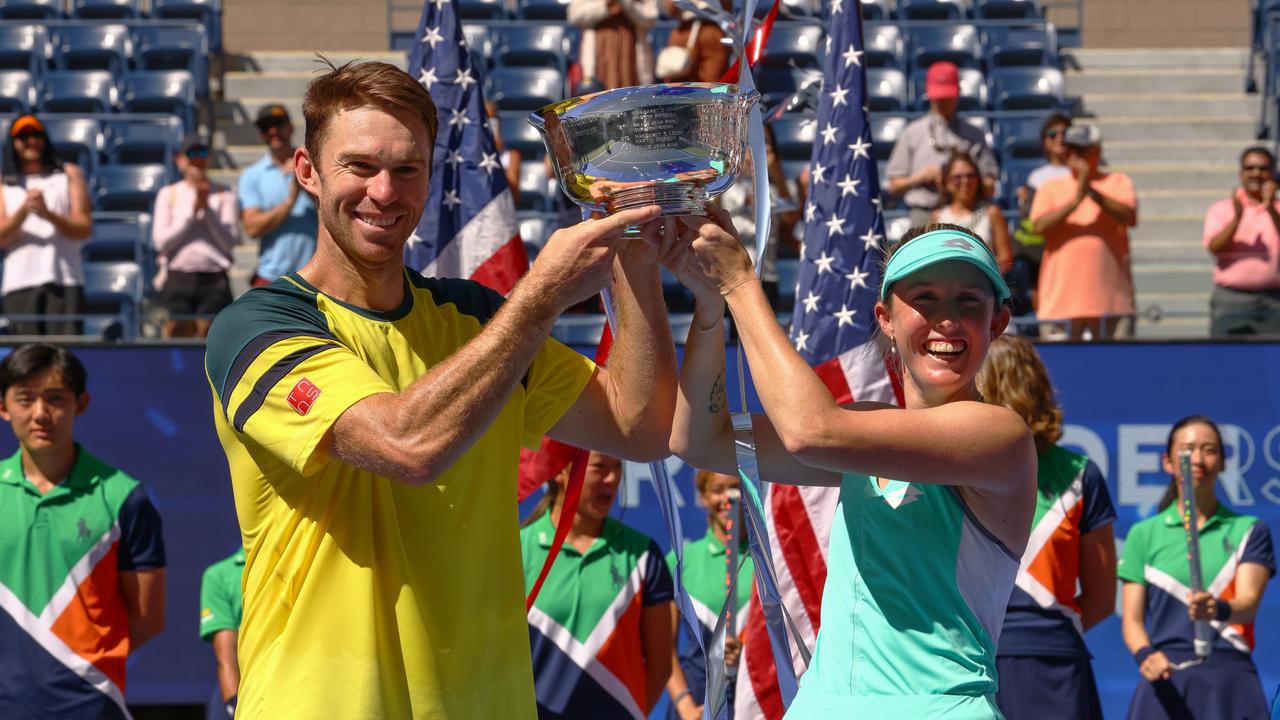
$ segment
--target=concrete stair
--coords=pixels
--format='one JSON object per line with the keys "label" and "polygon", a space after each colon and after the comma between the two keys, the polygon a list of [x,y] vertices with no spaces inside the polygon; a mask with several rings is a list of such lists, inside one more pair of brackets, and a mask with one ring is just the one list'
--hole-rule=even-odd
{"label": "concrete stair", "polygon": [[1248,55],[1245,49],[1071,49],[1066,85],[1068,95],[1078,100],[1078,114],[1102,129],[1104,159],[1110,169],[1124,172],[1133,178],[1139,201],[1139,224],[1131,232],[1132,263],[1139,311],[1139,337],[1205,337],[1208,332],[1208,307],[1213,263],[1202,242],[1203,216],[1211,204],[1227,196],[1238,183],[1238,157],[1241,150],[1254,143],[1260,98],[1244,93]]}

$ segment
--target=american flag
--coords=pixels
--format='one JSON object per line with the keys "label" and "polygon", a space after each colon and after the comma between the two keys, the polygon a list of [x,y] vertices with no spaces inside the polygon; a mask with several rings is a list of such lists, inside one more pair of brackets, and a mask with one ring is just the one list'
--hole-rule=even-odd
{"label": "american flag", "polygon": [[[790,338],[798,350],[822,378],[838,402],[873,400],[894,403],[896,395],[886,366],[871,342],[875,325],[873,310],[881,275],[884,235],[877,172],[866,105],[866,75],[862,60],[863,41],[858,0],[831,0],[815,146],[811,157],[809,198],[804,211],[804,238]],[[783,601],[810,649],[820,626],[820,601],[826,577],[826,554],[831,522],[838,499],[839,489],[770,485],[766,505],[766,520],[775,539],[771,546]],[[735,718],[781,718],[784,711],[758,597],[752,597],[735,702]],[[798,671],[805,667],[797,649],[793,649],[793,662]]]}
{"label": "american flag", "polygon": [[472,278],[506,295],[528,268],[528,260],[519,233],[514,203],[495,143],[485,118],[481,71],[473,66],[462,32],[454,0],[430,0],[424,6],[415,43],[409,57],[408,72],[426,86],[437,106],[439,125],[434,151],[431,183],[425,212],[405,249],[405,263],[429,276]]}

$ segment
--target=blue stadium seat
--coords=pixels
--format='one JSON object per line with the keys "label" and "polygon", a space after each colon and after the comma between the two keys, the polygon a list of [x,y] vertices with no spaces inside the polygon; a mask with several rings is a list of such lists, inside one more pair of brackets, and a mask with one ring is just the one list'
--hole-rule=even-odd
{"label": "blue stadium seat", "polygon": [[904,20],[958,20],[965,17],[967,4],[965,0],[898,0],[897,7],[898,18]]}
{"label": "blue stadium seat", "polygon": [[1012,159],[1039,159],[1044,155],[1039,133],[1047,114],[1043,113],[1033,113],[1024,115],[997,117],[995,131],[1003,162]]}
{"label": "blue stadium seat", "polygon": [[1043,25],[1029,26],[990,25],[983,29],[985,60],[989,69],[999,66],[1057,66],[1059,62],[1056,41],[1052,27]]}
{"label": "blue stadium seat", "polygon": [[655,55],[669,45],[669,40],[672,33],[678,26],[677,22],[666,20],[659,20],[648,33],[649,40]]}
{"label": "blue stadium seat", "polygon": [[1001,205],[1005,207],[1016,207],[1017,203],[1015,193],[1017,188],[1026,185],[1027,178],[1032,171],[1044,163],[1043,159],[1013,159],[1002,164],[999,190],[997,194]]}
{"label": "blue stadium seat", "polygon": [[220,0],[151,0],[151,16],[156,19],[171,20],[195,20],[202,26],[208,40],[209,49],[215,53],[222,50],[221,22],[222,11]]}
{"label": "blue stadium seat", "polygon": [[7,20],[48,20],[60,18],[63,14],[63,0],[0,0],[0,18]]}
{"label": "blue stadium seat", "polygon": [[821,68],[821,59],[823,55],[825,36],[824,28],[819,24],[808,22],[777,22],[762,53],[761,62],[767,67],[782,67],[793,66],[803,68]]}
{"label": "blue stadium seat", "polygon": [[168,114],[116,117],[106,120],[104,126],[105,147],[108,162],[114,164],[143,164],[158,163],[168,166],[176,149],[180,145],[184,132],[183,123],[177,116]]}
{"label": "blue stadium seat", "polygon": [[519,233],[531,261],[534,259],[555,229],[555,216],[544,213],[535,213],[523,212],[518,215]]}
{"label": "blue stadium seat", "polygon": [[864,49],[863,64],[868,67],[896,67],[900,69],[906,69],[905,44],[901,30],[898,26],[887,24],[875,24],[864,26]]}
{"label": "blue stadium seat", "polygon": [[817,124],[814,118],[806,117],[799,113],[788,113],[783,115],[769,125],[773,135],[775,150],[781,160],[810,160],[817,132]]}
{"label": "blue stadium seat", "polygon": [[37,98],[35,78],[28,70],[0,70],[0,114],[19,114],[31,112]]}
{"label": "blue stadium seat", "polygon": [[499,122],[501,137],[505,147],[517,150],[522,154],[523,162],[540,161],[546,154],[546,147],[541,135],[527,120],[529,114],[522,112],[500,113]]}
{"label": "blue stadium seat", "polygon": [[981,67],[982,49],[979,35],[975,26],[967,24],[945,24],[913,27],[909,29],[909,35],[913,68],[919,70],[927,67],[937,61],[950,61],[962,68],[968,67],[975,68]]}
{"label": "blue stadium seat", "polygon": [[[962,112],[969,112],[985,110],[988,104],[988,91],[983,73],[979,70],[971,68],[960,68],[959,73],[960,94],[957,109]],[[920,111],[928,110],[929,102],[925,94],[925,83],[927,71],[922,69],[915,72],[912,77],[913,101],[913,108]]]}
{"label": "blue stadium seat", "polygon": [[991,86],[992,107],[996,110],[1033,110],[1037,109],[1058,110],[1065,107],[1064,80],[1062,72],[1056,68],[1046,67],[999,67],[992,70],[989,79]]}
{"label": "blue stadium seat", "polygon": [[862,14],[862,19],[866,22],[877,22],[893,19],[894,9],[892,0],[862,0],[861,4]]}
{"label": "blue stadium seat", "polygon": [[56,115],[46,115],[42,119],[51,142],[63,160],[80,165],[91,176],[96,170],[103,145],[103,134],[101,125],[96,119],[76,116]]}
{"label": "blue stadium seat", "polygon": [[174,24],[146,24],[134,26],[133,38],[135,67],[140,70],[185,70],[191,73],[196,83],[195,91],[198,97],[206,97],[208,93],[208,67],[209,43],[197,24],[178,25]]}
{"label": "blue stadium seat", "polygon": [[520,169],[519,182],[520,200],[517,204],[517,210],[533,210],[541,212],[546,212],[552,210],[553,194],[556,190],[555,186],[547,174],[545,163],[536,161],[532,162],[523,162]]}
{"label": "blue stadium seat", "polygon": [[784,102],[806,89],[815,90],[820,86],[822,79],[821,70],[790,68],[761,68],[755,75],[765,108],[770,107],[779,102]]}
{"label": "blue stadium seat", "polygon": [[896,68],[869,68],[867,72],[867,106],[873,112],[900,112],[908,109],[908,92],[906,76],[902,71]]}
{"label": "blue stadium seat", "polygon": [[974,17],[980,19],[1036,19],[1045,16],[1039,0],[972,0],[972,12]]}
{"label": "blue stadium seat", "polygon": [[182,70],[132,72],[125,78],[122,107],[125,112],[153,113],[157,112],[174,114],[182,118],[186,131],[195,130],[195,84],[190,72]]}
{"label": "blue stadium seat", "polygon": [[461,20],[493,20],[504,19],[507,15],[506,0],[458,0],[457,13]]}
{"label": "blue stadium seat", "polygon": [[170,172],[166,166],[157,164],[147,165],[103,165],[94,176],[93,206],[95,210],[129,211],[134,212],[152,212],[155,193],[170,181]]}
{"label": "blue stadium seat", "polygon": [[85,264],[85,314],[104,316],[85,322],[85,333],[104,338],[131,340],[136,334],[136,323],[143,285],[141,267],[135,262],[106,262]]}
{"label": "blue stadium seat", "polygon": [[550,67],[564,70],[569,45],[566,25],[553,23],[528,23],[497,28],[492,34],[492,58],[498,65]]}
{"label": "blue stadium seat", "polygon": [[[472,58],[472,65],[487,73],[491,66],[492,48],[492,41],[490,35],[489,25],[485,23],[470,22],[462,24],[462,33],[466,42]],[[418,40],[415,34],[414,41]]]}
{"label": "blue stadium seat", "polygon": [[142,14],[139,0],[72,0],[71,7],[71,14],[72,18],[97,20],[102,19],[136,19]]}
{"label": "blue stadium seat", "polygon": [[108,70],[118,78],[128,69],[130,58],[133,53],[133,45],[128,26],[122,24],[88,22],[80,24],[72,24],[53,27],[51,33],[56,67],[63,70]]}
{"label": "blue stadium seat", "polygon": [[889,157],[899,134],[909,121],[908,117],[903,115],[879,115],[873,117],[872,126],[872,133],[873,153],[878,161],[886,161]]}
{"label": "blue stadium seat", "polygon": [[564,99],[563,75],[560,71],[549,68],[515,67],[496,67],[486,79],[487,86],[486,97],[493,100],[501,110],[535,110],[547,104]]}
{"label": "blue stadium seat", "polygon": [[549,20],[565,23],[568,0],[518,0],[517,7],[517,16],[524,19],[533,20]]}
{"label": "blue stadium seat", "polygon": [[[779,11],[779,17],[784,18],[788,17],[797,18],[820,17],[822,9],[817,0],[781,0]],[[762,8],[767,15],[771,3],[761,1],[757,6],[757,13]]]}
{"label": "blue stadium seat", "polygon": [[987,145],[993,148],[995,147],[992,126],[986,115],[980,114],[967,114],[959,116],[960,120],[980,131],[984,134]]}
{"label": "blue stadium seat", "polygon": [[145,273],[150,244],[149,229],[142,213],[106,212],[92,212],[93,232],[91,241],[83,244],[83,258],[90,263],[128,262],[140,264]]}
{"label": "blue stadium seat", "polygon": [[6,23],[0,25],[0,69],[25,70],[37,78],[43,74],[52,56],[52,49],[45,26],[37,24],[29,24]]}
{"label": "blue stadium seat", "polygon": [[45,74],[39,94],[41,112],[94,113],[112,112],[118,101],[117,79],[111,72],[103,70],[83,71],[52,71]]}

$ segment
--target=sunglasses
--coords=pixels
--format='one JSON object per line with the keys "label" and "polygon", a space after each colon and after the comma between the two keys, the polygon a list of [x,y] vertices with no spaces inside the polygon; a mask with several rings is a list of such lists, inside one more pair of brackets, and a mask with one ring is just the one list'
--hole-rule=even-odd
{"label": "sunglasses", "polygon": [[978,179],[978,175],[971,173],[957,173],[949,176],[949,179],[958,182],[973,181]]}
{"label": "sunglasses", "polygon": [[1053,139],[1059,137],[1065,133],[1065,128],[1063,129],[1052,129],[1045,132],[1045,137]]}
{"label": "sunglasses", "polygon": [[209,148],[205,147],[195,147],[185,151],[185,156],[190,159],[204,159],[209,157]]}
{"label": "sunglasses", "polygon": [[26,130],[13,135],[14,139],[19,139],[26,142],[36,138],[43,138],[43,136],[40,132],[32,130]]}
{"label": "sunglasses", "polygon": [[269,120],[258,123],[258,128],[263,132],[267,132],[274,129],[281,129],[288,126],[289,122],[282,120]]}
{"label": "sunglasses", "polygon": [[1255,172],[1259,171],[1266,172],[1270,172],[1272,169],[1270,165],[1242,165],[1242,170],[1246,172]]}

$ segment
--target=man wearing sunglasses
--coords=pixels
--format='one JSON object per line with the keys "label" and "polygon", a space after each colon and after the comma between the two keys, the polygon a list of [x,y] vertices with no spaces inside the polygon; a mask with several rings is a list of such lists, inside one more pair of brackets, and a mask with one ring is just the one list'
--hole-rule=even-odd
{"label": "man wearing sunglasses", "polygon": [[159,270],[155,282],[162,304],[170,315],[164,329],[165,337],[206,337],[214,315],[233,301],[227,272],[234,263],[233,247],[240,242],[237,200],[230,188],[211,182],[208,176],[209,144],[198,135],[189,135],[182,143],[174,159],[182,180],[162,188],[157,194],[153,212],[152,233]]}
{"label": "man wearing sunglasses", "polygon": [[1214,288],[1210,303],[1212,336],[1280,336],[1280,266],[1277,259],[1280,254],[1280,206],[1277,202],[1274,156],[1267,148],[1257,146],[1246,149],[1241,156],[1240,186],[1229,197],[1218,201],[1208,210],[1204,223],[1203,241],[1215,258]]}
{"label": "man wearing sunglasses", "polygon": [[258,239],[260,246],[256,275],[251,284],[255,287],[267,284],[280,276],[295,272],[308,262],[315,251],[315,239],[319,230],[316,207],[311,196],[301,190],[296,180],[293,167],[294,150],[293,138],[294,128],[286,108],[278,104],[270,104],[260,109],[255,122],[267,151],[261,159],[246,169],[239,179],[238,196],[245,233],[250,237]]}

